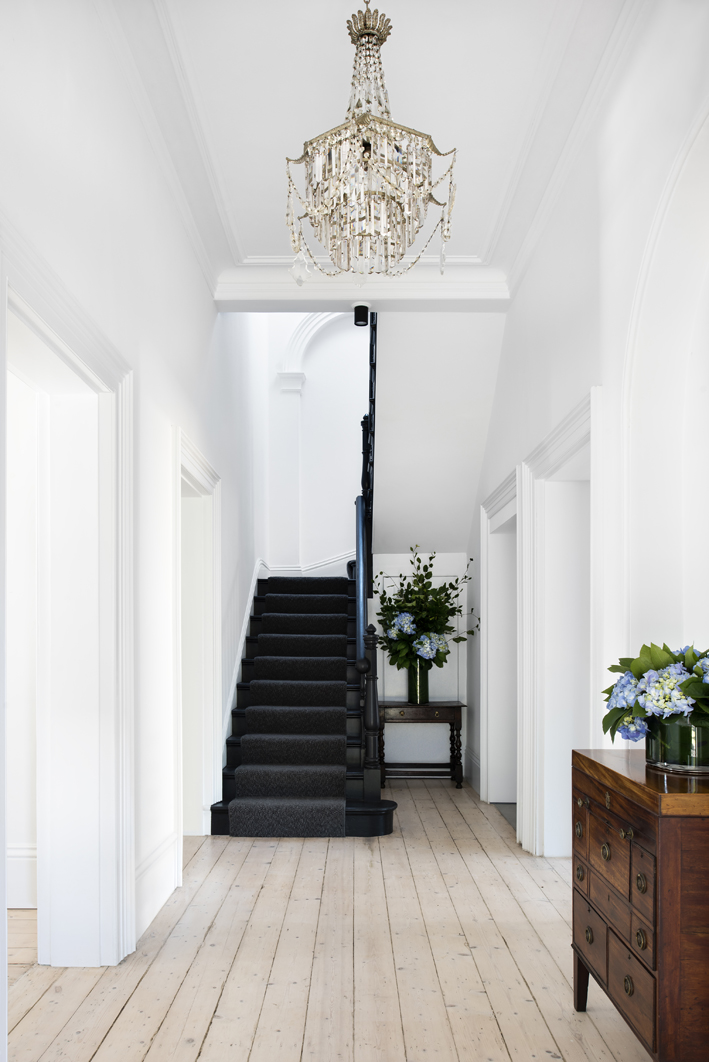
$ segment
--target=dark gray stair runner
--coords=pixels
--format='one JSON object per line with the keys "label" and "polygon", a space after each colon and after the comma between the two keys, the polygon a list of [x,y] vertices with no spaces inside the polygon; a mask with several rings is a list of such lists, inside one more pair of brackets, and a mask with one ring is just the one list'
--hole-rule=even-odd
{"label": "dark gray stair runner", "polygon": [[249,704],[245,711],[245,732],[241,737],[241,762],[234,772],[234,798],[229,804],[229,831],[232,836],[344,836],[347,739],[348,607],[351,603],[347,578],[277,578],[267,580],[258,638],[250,640],[252,657],[243,671],[249,674]]}

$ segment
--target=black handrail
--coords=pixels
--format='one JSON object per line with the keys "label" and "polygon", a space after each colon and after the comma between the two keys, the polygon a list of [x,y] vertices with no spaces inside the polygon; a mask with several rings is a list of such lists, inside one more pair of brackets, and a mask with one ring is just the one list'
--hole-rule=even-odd
{"label": "black handrail", "polygon": [[370,315],[369,374],[369,402],[368,411],[361,422],[362,430],[362,475],[361,484],[365,507],[366,562],[367,569],[367,596],[371,598],[373,594],[373,566],[372,543],[374,471],[375,419],[376,394],[377,328],[377,313],[372,311]]}
{"label": "black handrail", "polygon": [[365,645],[364,640],[367,623],[367,549],[365,519],[365,498],[361,495],[356,498],[356,562],[355,569],[356,591],[356,662],[365,659]]}

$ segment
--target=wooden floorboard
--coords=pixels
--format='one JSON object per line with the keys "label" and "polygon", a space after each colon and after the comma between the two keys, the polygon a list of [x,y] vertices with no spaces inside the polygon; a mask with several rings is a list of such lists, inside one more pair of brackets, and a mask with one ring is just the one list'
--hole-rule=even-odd
{"label": "wooden floorboard", "polygon": [[101,969],[56,969],[20,961],[33,943],[35,913],[9,912],[11,955],[10,1062],[306,1062],[516,1062],[555,1058],[573,1062],[650,1062],[646,1054],[600,989],[591,985],[587,1014],[573,1011],[570,950],[571,860],[534,858],[520,849],[513,829],[493,806],[484,804],[468,786],[458,791],[447,781],[398,780],[384,794],[399,802],[393,835],[384,838],[286,839],[185,838],[183,880],[141,939],[136,951],[116,967]]}

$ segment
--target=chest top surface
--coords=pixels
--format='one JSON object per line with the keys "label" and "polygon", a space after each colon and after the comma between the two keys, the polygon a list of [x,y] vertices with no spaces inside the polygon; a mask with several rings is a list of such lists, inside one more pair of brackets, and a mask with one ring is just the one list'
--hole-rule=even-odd
{"label": "chest top surface", "polygon": [[646,765],[644,749],[603,749],[599,750],[574,750],[572,754],[572,766],[601,784],[614,789],[658,816],[709,816],[709,775],[698,776],[658,771]]}

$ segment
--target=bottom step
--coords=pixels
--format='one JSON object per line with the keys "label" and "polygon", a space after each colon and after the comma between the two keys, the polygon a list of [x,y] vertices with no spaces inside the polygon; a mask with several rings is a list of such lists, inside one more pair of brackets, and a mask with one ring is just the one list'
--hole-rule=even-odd
{"label": "bottom step", "polygon": [[[393,813],[397,806],[395,802],[388,800],[382,800],[374,803],[368,803],[361,801],[347,801],[345,809],[345,835],[365,837],[370,836],[383,836],[393,833]],[[220,801],[211,806],[211,835],[229,835],[229,821],[228,802]]]}

